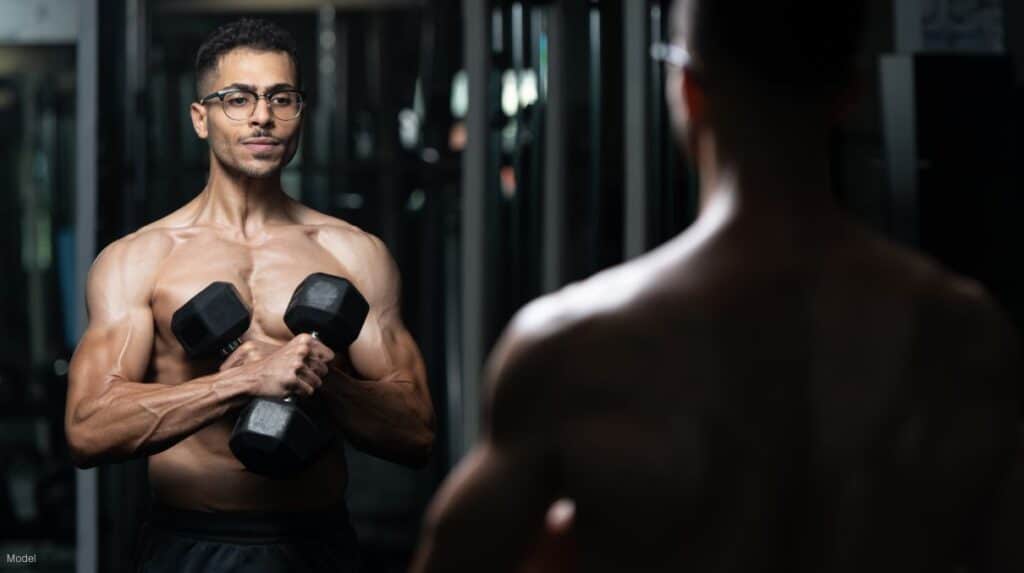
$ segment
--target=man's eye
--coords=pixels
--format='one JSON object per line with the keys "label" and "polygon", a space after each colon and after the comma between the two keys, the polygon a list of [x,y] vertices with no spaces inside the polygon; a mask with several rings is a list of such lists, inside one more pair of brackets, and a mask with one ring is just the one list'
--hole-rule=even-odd
{"label": "man's eye", "polygon": [[286,95],[277,95],[272,98],[273,104],[281,106],[287,106],[292,104],[294,100],[292,96]]}
{"label": "man's eye", "polygon": [[236,97],[231,97],[227,99],[228,104],[233,106],[240,107],[244,106],[248,104],[248,98],[241,96],[234,96]]}

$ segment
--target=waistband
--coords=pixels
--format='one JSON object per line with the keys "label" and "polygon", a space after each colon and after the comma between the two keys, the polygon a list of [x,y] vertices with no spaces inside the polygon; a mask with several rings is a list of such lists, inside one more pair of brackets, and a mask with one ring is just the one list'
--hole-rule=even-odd
{"label": "waistband", "polygon": [[148,522],[154,527],[179,534],[202,538],[231,539],[239,540],[281,537],[335,535],[339,533],[353,534],[346,505],[342,503],[323,510],[294,512],[266,511],[209,512],[175,508],[160,504],[154,505]]}

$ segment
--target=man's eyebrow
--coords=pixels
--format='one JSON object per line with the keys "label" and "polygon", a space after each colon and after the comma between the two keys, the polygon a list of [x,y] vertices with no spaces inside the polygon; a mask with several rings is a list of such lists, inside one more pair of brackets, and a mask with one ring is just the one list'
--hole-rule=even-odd
{"label": "man's eyebrow", "polygon": [[239,89],[251,91],[256,91],[254,86],[248,84],[240,83],[233,83],[223,88],[220,91],[231,89]]}
{"label": "man's eyebrow", "polygon": [[[259,91],[255,86],[249,84],[239,83],[233,83],[222,89],[239,89],[251,91],[255,93]],[[277,83],[266,88],[265,93],[271,92],[284,89],[296,89],[290,83]]]}

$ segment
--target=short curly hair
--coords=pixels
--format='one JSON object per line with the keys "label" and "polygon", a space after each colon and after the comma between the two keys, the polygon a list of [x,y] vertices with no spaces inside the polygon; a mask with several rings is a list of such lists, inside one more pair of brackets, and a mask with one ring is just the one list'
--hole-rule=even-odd
{"label": "short curly hair", "polygon": [[266,20],[254,18],[242,18],[218,27],[203,43],[198,50],[195,62],[195,76],[197,96],[201,97],[206,94],[199,93],[203,84],[216,69],[221,56],[237,48],[248,48],[261,51],[284,52],[292,59],[297,75],[297,81],[301,86],[301,78],[296,43],[292,35],[277,24]]}

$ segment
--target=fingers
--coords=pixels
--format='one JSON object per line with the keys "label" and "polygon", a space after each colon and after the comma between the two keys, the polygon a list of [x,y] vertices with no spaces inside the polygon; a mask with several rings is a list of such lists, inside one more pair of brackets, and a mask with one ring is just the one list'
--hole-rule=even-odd
{"label": "fingers", "polygon": [[312,339],[311,346],[311,354],[318,360],[325,363],[331,362],[335,358],[335,353],[318,339]]}
{"label": "fingers", "polygon": [[322,379],[314,370],[304,364],[296,372],[296,380],[297,384],[300,388],[303,395],[310,396],[322,385]]}
{"label": "fingers", "polygon": [[293,389],[289,392],[290,394],[305,397],[311,397],[315,392],[315,388],[308,383],[300,379],[296,379]]}
{"label": "fingers", "polygon": [[295,336],[288,344],[301,348],[306,352],[308,352],[316,340],[310,333],[302,333]]}
{"label": "fingers", "polygon": [[305,346],[299,345],[296,349],[295,355],[292,359],[296,373],[300,367],[306,367],[319,376],[325,376],[328,372],[328,365],[323,361],[311,350],[307,351]]}
{"label": "fingers", "polygon": [[289,344],[293,345],[297,354],[305,358],[309,357],[319,362],[328,363],[335,358],[335,353],[318,339],[307,333],[303,333],[293,338]]}
{"label": "fingers", "polygon": [[326,376],[329,372],[329,366],[325,363],[313,357],[307,357],[305,364],[317,375],[322,378]]}

